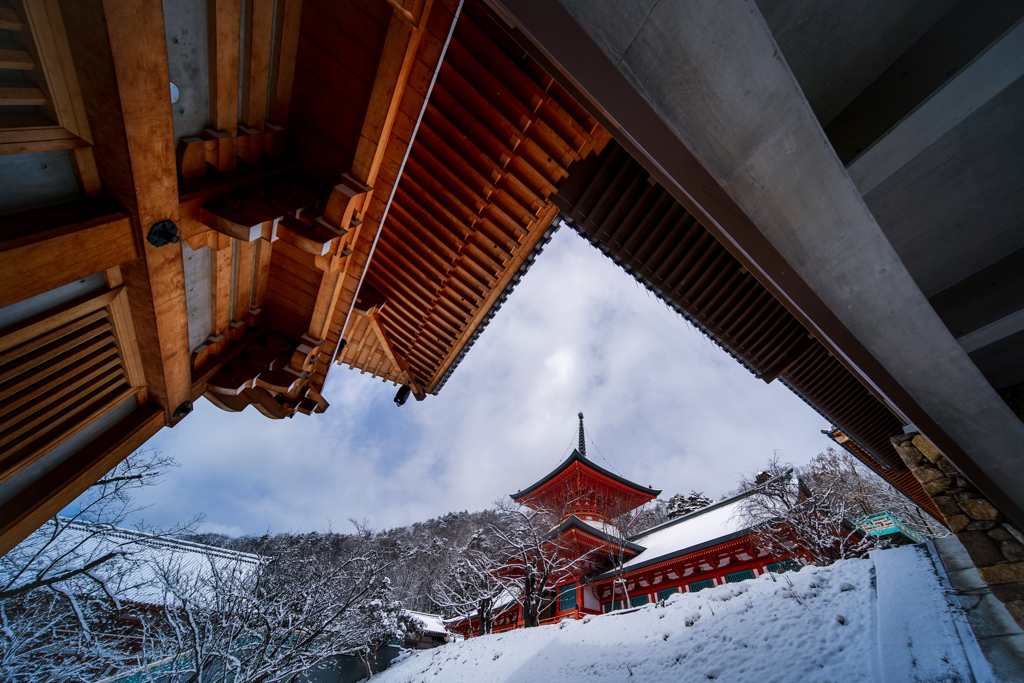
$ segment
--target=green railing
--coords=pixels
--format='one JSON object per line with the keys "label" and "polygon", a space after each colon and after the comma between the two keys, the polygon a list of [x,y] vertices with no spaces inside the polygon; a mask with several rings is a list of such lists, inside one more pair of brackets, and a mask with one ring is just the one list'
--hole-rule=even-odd
{"label": "green railing", "polygon": [[925,539],[904,524],[890,513],[887,511],[870,515],[853,522],[869,534],[878,537],[897,533],[901,533],[906,537],[916,543],[923,543]]}

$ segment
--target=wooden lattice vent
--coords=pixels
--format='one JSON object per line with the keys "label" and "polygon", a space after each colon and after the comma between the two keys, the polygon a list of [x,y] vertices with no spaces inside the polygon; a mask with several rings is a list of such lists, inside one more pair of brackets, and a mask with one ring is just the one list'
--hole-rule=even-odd
{"label": "wooden lattice vent", "polygon": [[3,75],[0,79],[0,152],[5,154],[88,147],[91,143],[87,120],[70,54],[64,26],[57,0],[0,0],[0,68]]}
{"label": "wooden lattice vent", "polygon": [[124,288],[117,288],[86,300],[67,305],[45,317],[32,319],[0,332],[0,484],[10,478],[142,389],[144,380]]}

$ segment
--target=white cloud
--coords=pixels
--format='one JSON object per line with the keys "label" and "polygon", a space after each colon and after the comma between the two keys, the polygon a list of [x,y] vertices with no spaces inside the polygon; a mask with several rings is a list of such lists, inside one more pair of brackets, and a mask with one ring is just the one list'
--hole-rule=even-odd
{"label": "white cloud", "polygon": [[409,523],[452,510],[481,509],[495,499],[532,483],[558,464],[576,442],[576,412],[586,413],[589,457],[635,481],[664,489],[666,495],[694,488],[715,496],[733,487],[737,473],[755,469],[777,449],[795,462],[804,462],[830,443],[819,432],[827,423],[780,383],[765,385],[569,229],[561,229],[461,363],[438,396],[396,408],[392,401],[396,388],[338,366],[333,369],[324,392],[332,407],[324,414],[272,422],[253,410],[226,414],[204,401],[179,427],[161,432],[151,443],[183,463],[151,494],[147,521],[171,523],[203,511],[215,525],[251,533],[347,527],[346,519],[367,517],[378,527]]}

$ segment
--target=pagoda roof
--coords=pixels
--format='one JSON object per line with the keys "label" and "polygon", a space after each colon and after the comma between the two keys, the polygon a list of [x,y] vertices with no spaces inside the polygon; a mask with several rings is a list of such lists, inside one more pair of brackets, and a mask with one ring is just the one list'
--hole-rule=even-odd
{"label": "pagoda roof", "polygon": [[640,553],[644,551],[645,547],[626,539],[612,535],[592,524],[585,521],[575,515],[571,515],[548,533],[547,538],[554,538],[570,530],[577,530],[589,535],[603,542],[619,546],[635,553]]}
{"label": "pagoda roof", "polygon": [[578,449],[574,449],[571,455],[557,468],[530,486],[510,495],[511,499],[516,501],[540,489],[550,482],[555,480],[575,464],[580,463],[585,467],[625,487],[655,499],[662,491],[640,485],[628,480],[601,467],[581,454]]}

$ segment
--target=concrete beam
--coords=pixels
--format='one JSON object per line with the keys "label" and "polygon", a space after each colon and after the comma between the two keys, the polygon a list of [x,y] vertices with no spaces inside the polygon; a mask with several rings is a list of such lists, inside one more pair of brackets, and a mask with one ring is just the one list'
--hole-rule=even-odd
{"label": "concrete beam", "polygon": [[[952,334],[968,353],[1018,331],[1021,327],[1007,327],[1008,320],[1020,318],[1024,303],[1024,248],[1006,257],[928,299]],[[1001,329],[1001,336],[992,336]]]}
{"label": "concrete beam", "polygon": [[894,173],[979,108],[1024,75],[1024,20],[1021,20],[958,74],[932,95],[866,150],[849,165],[848,172],[861,194],[865,195],[882,183]]}
{"label": "concrete beam", "polygon": [[968,334],[958,338],[957,341],[966,353],[970,353],[1024,330],[1024,310],[1019,310]]}
{"label": "concrete beam", "polygon": [[[684,205],[692,206],[746,258],[755,262],[756,271],[811,328],[903,417],[918,426],[958,467],[1020,524],[1023,520],[1024,478],[1017,455],[1024,440],[1024,428],[945,328],[886,239],[836,155],[754,3],[737,0],[662,0],[656,3],[566,3],[566,17],[534,0],[506,0],[498,11],[539,45],[628,141],[640,148],[650,166],[663,171],[685,167],[689,177],[671,180]],[[764,240],[773,248],[757,253],[749,248]],[[623,78],[633,92],[612,85]],[[695,158],[703,169],[692,170],[688,159]],[[825,311],[814,308],[813,301],[824,301]],[[863,347],[872,355],[865,359],[858,354]],[[662,135],[664,125],[674,137]]]}

